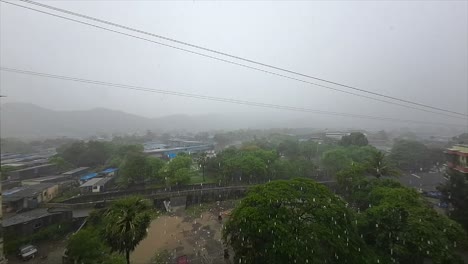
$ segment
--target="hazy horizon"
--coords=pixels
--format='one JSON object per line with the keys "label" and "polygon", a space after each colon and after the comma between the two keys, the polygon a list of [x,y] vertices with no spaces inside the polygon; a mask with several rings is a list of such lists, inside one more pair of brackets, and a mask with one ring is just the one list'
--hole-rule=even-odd
{"label": "hazy horizon", "polygon": [[[390,2],[315,2],[183,2],[117,1],[113,2],[67,1],[44,1],[45,4],[67,9],[180,40],[352,86],[463,113],[468,113],[468,2],[449,1],[411,2],[396,1]],[[60,75],[181,92],[335,112],[446,123],[461,123],[465,121],[387,104],[329,90],[243,68],[49,16],[1,3],[0,49],[1,66]],[[2,103],[23,102],[58,111],[106,108],[151,118],[180,114],[191,115],[242,113],[247,115],[264,114],[295,119],[310,118],[340,124],[342,117],[292,112],[187,98],[30,76],[1,71],[1,84]],[[358,127],[379,126],[382,122],[348,118],[349,122]],[[111,4],[113,12],[106,12]],[[403,127],[397,123],[393,127]]]}

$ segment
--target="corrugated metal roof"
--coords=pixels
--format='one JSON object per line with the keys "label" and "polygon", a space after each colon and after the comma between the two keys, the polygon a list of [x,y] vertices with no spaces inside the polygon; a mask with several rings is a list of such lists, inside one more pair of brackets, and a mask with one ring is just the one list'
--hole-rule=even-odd
{"label": "corrugated metal roof", "polygon": [[96,173],[90,173],[85,175],[81,177],[80,176],[80,180],[85,181],[89,180],[98,176],[98,174]]}
{"label": "corrugated metal roof", "polygon": [[110,173],[118,170],[118,168],[109,168],[107,169],[102,171],[101,173]]}
{"label": "corrugated metal roof", "polygon": [[95,185],[97,183],[103,179],[104,178],[94,178],[92,179],[91,179],[80,186],[81,187],[86,187]]}

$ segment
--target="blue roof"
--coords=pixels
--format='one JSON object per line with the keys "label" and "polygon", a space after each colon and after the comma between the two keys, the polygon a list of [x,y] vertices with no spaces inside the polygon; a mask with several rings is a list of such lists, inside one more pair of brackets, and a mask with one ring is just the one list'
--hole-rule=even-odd
{"label": "blue roof", "polygon": [[94,178],[99,175],[96,173],[90,173],[88,174],[87,174],[81,177],[80,180],[85,181],[89,180],[90,179]]}
{"label": "blue roof", "polygon": [[110,173],[118,170],[118,168],[109,168],[107,169],[102,171],[101,173]]}

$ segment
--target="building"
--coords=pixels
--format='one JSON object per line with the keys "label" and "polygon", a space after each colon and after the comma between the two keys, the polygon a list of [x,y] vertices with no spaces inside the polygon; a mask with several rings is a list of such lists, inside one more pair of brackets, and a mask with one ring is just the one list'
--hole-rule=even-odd
{"label": "building", "polygon": [[112,177],[117,176],[118,168],[110,168],[106,169],[100,172],[99,174],[105,177]]}
{"label": "building", "polygon": [[55,183],[42,183],[38,184],[14,188],[3,192],[3,197],[2,204],[4,212],[19,212],[24,210],[33,209],[38,207],[40,203],[48,202],[54,198],[59,194],[59,185]]}
{"label": "building", "polygon": [[78,177],[83,175],[89,172],[89,167],[80,167],[63,173],[61,174],[63,175],[71,177]]}
{"label": "building", "polygon": [[452,170],[457,171],[464,174],[468,177],[468,145],[463,145],[459,144],[461,145],[455,145],[451,148],[447,149],[445,152],[447,159],[447,167]]}
{"label": "building", "polygon": [[17,214],[11,217],[4,219],[3,224],[3,230],[6,237],[27,237],[44,228],[54,224],[68,223],[72,222],[72,210],[54,211],[47,208],[40,208],[29,211]]}
{"label": "building", "polygon": [[163,149],[145,150],[144,153],[151,156],[162,158],[169,158],[174,157],[179,153],[185,153],[189,154],[205,152],[207,151],[214,150],[214,145],[208,144],[206,145],[189,146],[185,147],[177,147],[165,149]]}
{"label": "building", "polygon": [[94,173],[89,173],[85,175],[80,177],[80,183],[83,184],[83,183],[92,179],[98,177],[98,173],[92,172]]}
{"label": "building", "polygon": [[21,185],[23,186],[34,185],[42,183],[57,183],[69,181],[72,181],[69,176],[65,175],[56,175],[52,176],[48,176],[30,179],[25,180],[21,181]]}
{"label": "building", "polygon": [[21,180],[35,178],[43,176],[52,175],[54,175],[57,171],[57,166],[54,164],[44,164],[42,165],[36,166],[22,169],[18,170],[12,171],[9,176],[11,180]]}
{"label": "building", "polygon": [[94,178],[84,183],[80,186],[80,191],[83,193],[88,193],[92,192],[94,193],[106,191],[107,188],[113,184],[114,177],[97,177],[99,178]]}
{"label": "building", "polygon": [[328,139],[329,138],[337,140],[341,140],[343,136],[347,136],[351,134],[348,132],[326,132],[325,135]]}

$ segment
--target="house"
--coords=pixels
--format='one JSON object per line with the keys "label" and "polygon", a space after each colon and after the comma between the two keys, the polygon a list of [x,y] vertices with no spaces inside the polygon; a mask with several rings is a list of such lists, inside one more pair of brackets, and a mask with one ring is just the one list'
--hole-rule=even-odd
{"label": "house", "polygon": [[348,132],[326,132],[325,135],[325,137],[337,140],[341,140],[343,136],[348,136],[351,134]]}
{"label": "house", "polygon": [[104,178],[98,177],[100,178],[94,178],[86,182],[80,186],[80,190],[82,193],[86,193],[93,192],[93,193],[105,191],[109,186],[113,184],[114,177],[102,177]]}
{"label": "house", "polygon": [[78,177],[83,175],[89,172],[89,167],[80,167],[63,173],[61,174],[63,175],[71,177]]}
{"label": "house", "polygon": [[105,177],[112,177],[117,176],[118,168],[108,168],[108,169],[101,171],[99,174]]}
{"label": "house", "polygon": [[445,152],[447,159],[447,167],[451,170],[456,171],[465,175],[466,176],[468,176],[468,145],[458,144],[456,145],[455,145],[451,148],[447,149]]}
{"label": "house", "polygon": [[80,183],[82,184],[94,178],[98,177],[98,173],[96,173],[92,172],[94,173],[89,173],[85,175],[80,177]]}
{"label": "house", "polygon": [[9,238],[16,237],[27,237],[44,228],[54,224],[68,223],[72,222],[72,210],[54,211],[47,208],[39,208],[32,210],[17,214],[11,217],[3,219],[3,228],[4,236]]}
{"label": "house", "polygon": [[17,212],[29,209],[33,209],[38,207],[40,203],[48,202],[54,198],[59,194],[59,185],[55,183],[40,183],[38,184],[18,187],[8,190],[6,190],[2,193],[3,197],[2,204],[4,212]]}
{"label": "house", "polygon": [[35,178],[48,175],[52,175],[56,173],[57,171],[57,166],[54,164],[45,164],[41,165],[17,170],[10,172],[10,179],[13,180],[21,180]]}

